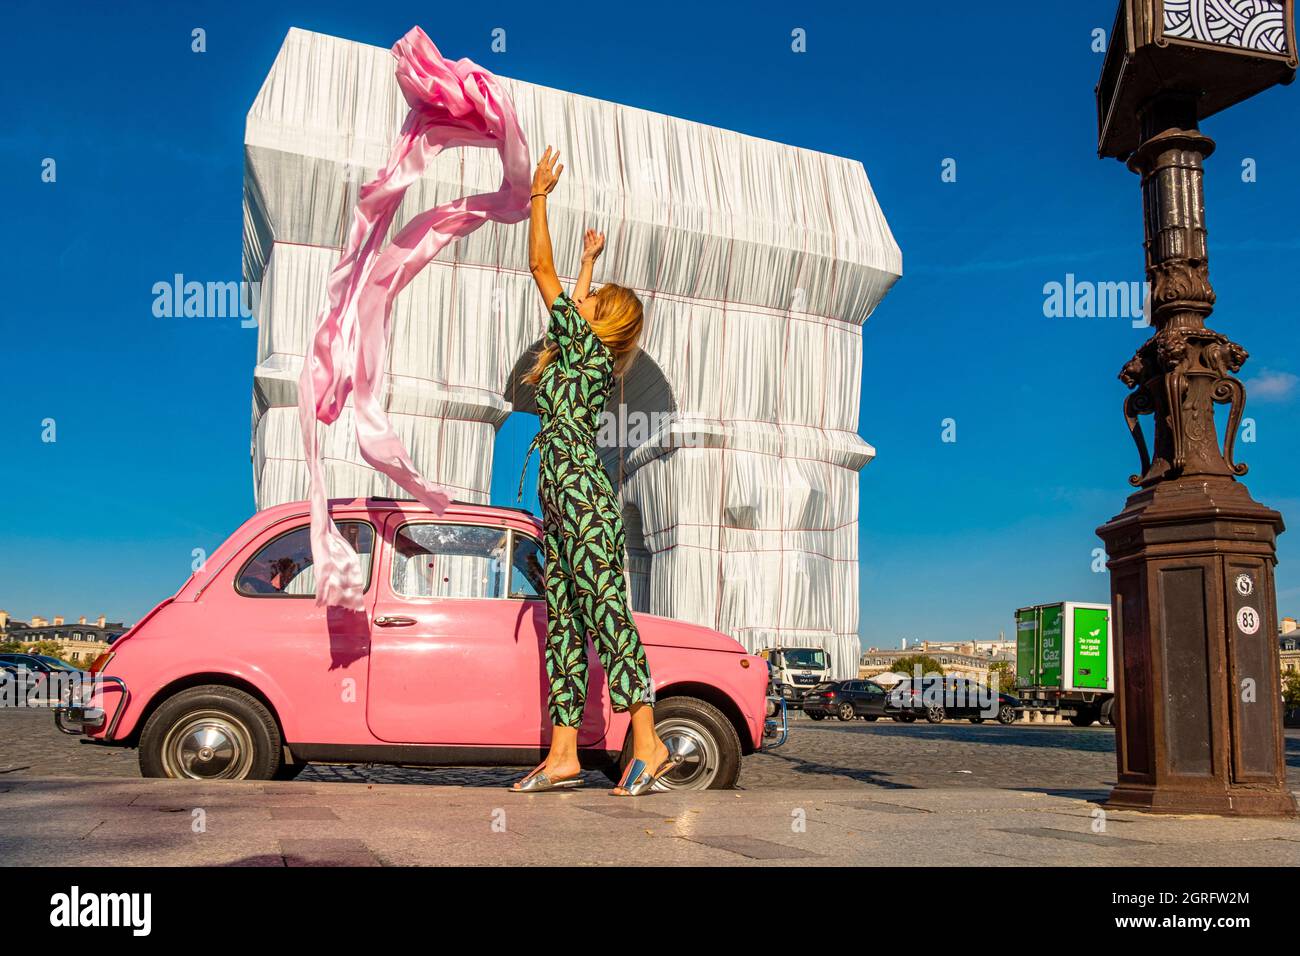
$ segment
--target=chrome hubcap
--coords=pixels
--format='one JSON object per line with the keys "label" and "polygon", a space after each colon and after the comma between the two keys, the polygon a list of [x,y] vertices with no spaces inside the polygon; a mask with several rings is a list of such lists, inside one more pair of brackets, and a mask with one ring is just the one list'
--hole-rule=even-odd
{"label": "chrome hubcap", "polygon": [[716,743],[698,724],[685,720],[674,719],[657,723],[656,730],[672,755],[682,758],[679,765],[659,779],[655,789],[706,789],[715,777],[719,769],[720,756]]}
{"label": "chrome hubcap", "polygon": [[204,779],[243,779],[247,774],[253,759],[252,739],[246,727],[231,715],[213,711],[204,711],[188,715],[173,726],[164,741],[162,755],[167,776],[175,778]]}

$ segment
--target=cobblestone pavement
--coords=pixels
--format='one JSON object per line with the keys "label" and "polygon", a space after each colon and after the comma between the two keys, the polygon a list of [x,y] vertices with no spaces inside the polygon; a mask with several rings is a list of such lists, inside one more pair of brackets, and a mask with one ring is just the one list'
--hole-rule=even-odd
{"label": "cobblestone pavement", "polygon": [[[739,786],[749,790],[769,788],[828,790],[872,788],[895,789],[986,788],[1021,789],[1086,796],[1109,789],[1115,782],[1114,736],[1108,727],[1077,728],[1067,725],[977,725],[953,721],[941,725],[824,721],[818,723],[796,715],[786,746],[745,759]],[[0,710],[0,778],[30,776],[138,777],[136,751],[85,745],[55,730],[50,713],[40,710]],[[465,768],[421,769],[363,765],[311,765],[299,776],[300,781],[503,787],[520,774],[516,768]],[[1288,773],[1292,788],[1300,788],[1300,730],[1286,731]],[[589,781],[601,785],[604,775],[592,772]]]}

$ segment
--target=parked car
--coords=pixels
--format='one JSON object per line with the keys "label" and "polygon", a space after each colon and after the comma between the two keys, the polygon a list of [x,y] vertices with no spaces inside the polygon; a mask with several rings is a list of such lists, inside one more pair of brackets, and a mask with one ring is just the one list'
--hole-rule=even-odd
{"label": "parked car", "polygon": [[65,692],[63,684],[53,686],[48,679],[50,674],[70,675],[80,673],[78,669],[56,658],[30,653],[17,652],[0,654],[0,679],[12,686],[15,692],[21,691],[24,697],[31,699],[42,699],[48,695]]}
{"label": "parked car", "polygon": [[[543,759],[551,728],[543,651],[547,621],[541,523],[526,510],[455,502],[439,517],[415,502],[373,498],[331,502],[333,519],[361,558],[367,577],[364,613],[315,606],[307,502],[267,508],[244,523],[177,592],[147,614],[91,666],[106,681],[91,700],[55,711],[59,728],[102,745],[136,747],[144,776],[208,779],[287,779],[309,762],[532,766]],[[743,757],[763,747],[768,667],[731,638],[701,626],[640,612],[634,614],[655,683],[657,728],[663,739],[686,759],[661,782],[669,788],[716,789],[734,786]],[[587,708],[578,738],[582,761],[615,777],[630,752],[629,717],[612,712],[604,672],[592,653]]]}
{"label": "parked car", "polygon": [[874,721],[885,715],[886,692],[883,687],[869,680],[825,681],[811,689],[804,699],[804,712],[815,721],[834,716],[845,722],[859,717],[869,721]]}
{"label": "parked car", "polygon": [[13,695],[11,700],[25,699],[44,677],[44,673],[34,669],[28,665],[11,659],[18,655],[0,655],[0,689],[7,695]]}
{"label": "parked car", "polygon": [[992,716],[1004,725],[1013,723],[1023,715],[1024,705],[1019,699],[964,678],[934,675],[919,679],[908,678],[901,681],[887,694],[886,713],[905,721],[924,717],[929,723],[940,723],[949,718],[963,718],[977,724]]}
{"label": "parked car", "polygon": [[49,656],[30,653],[5,653],[0,655],[0,666],[7,665],[14,667],[22,666],[32,671],[42,673],[48,673],[52,671],[77,672],[77,668],[58,659]]}

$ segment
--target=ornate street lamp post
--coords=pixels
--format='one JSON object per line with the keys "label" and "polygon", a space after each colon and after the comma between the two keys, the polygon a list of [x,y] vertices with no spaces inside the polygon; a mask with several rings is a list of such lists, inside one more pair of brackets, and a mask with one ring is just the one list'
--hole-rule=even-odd
{"label": "ornate street lamp post", "polygon": [[[1201,165],[1215,144],[1198,130],[1199,120],[1296,75],[1295,0],[1122,0],[1097,90],[1101,156],[1120,158],[1142,179],[1147,274],[1154,332],[1119,375],[1132,390],[1124,403],[1124,416],[1137,446],[1142,472],[1129,479],[1137,488],[1122,512],[1098,530],[1108,549],[1119,670],[1116,706],[1118,781],[1107,805],[1156,811],[1291,816],[1298,811],[1285,781],[1274,582],[1275,539],[1284,529],[1281,514],[1254,501],[1239,479],[1247,468],[1234,460],[1233,444],[1245,403],[1244,387],[1234,375],[1248,358],[1245,349],[1205,325],[1216,301],[1209,276]],[[1215,405],[1227,406],[1226,434],[1221,446],[1215,425]],[[1152,415],[1152,441],[1148,447],[1141,421]]]}

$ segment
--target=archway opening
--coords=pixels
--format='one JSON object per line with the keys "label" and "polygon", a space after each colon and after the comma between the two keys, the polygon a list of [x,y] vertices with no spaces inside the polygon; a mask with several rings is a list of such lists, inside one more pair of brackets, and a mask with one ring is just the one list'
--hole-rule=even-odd
{"label": "archway opening", "polygon": [[[640,350],[616,385],[602,417],[597,446],[598,453],[625,510],[629,505],[637,505],[638,549],[649,560],[640,531],[640,504],[626,500],[623,486],[629,474],[628,457],[637,447],[652,437],[664,421],[677,410],[672,390],[658,363],[645,352]],[[498,430],[494,452],[494,473],[501,469],[511,475],[509,504],[515,504],[515,494],[528,443],[538,428],[535,388],[522,379],[533,366],[545,340],[539,339],[519,357],[512,368],[504,389],[504,396],[513,410]],[[536,482],[537,466],[535,453],[529,461],[524,484],[523,505],[537,512]],[[628,547],[632,548],[632,534],[628,530]],[[494,475],[493,488],[499,487]],[[648,568],[644,579],[648,583]]]}

